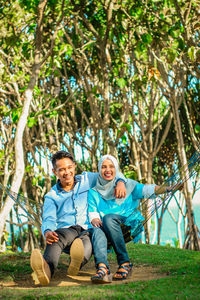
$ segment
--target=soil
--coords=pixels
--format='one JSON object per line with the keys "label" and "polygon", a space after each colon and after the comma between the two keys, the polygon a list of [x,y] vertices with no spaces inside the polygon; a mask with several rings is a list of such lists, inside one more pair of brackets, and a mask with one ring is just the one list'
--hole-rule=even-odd
{"label": "soil", "polygon": [[[77,276],[71,276],[67,275],[67,265],[62,262],[62,266],[57,269],[48,287],[74,286],[87,285],[91,285],[93,284],[90,279],[91,276],[95,274],[94,262],[91,261],[82,268]],[[162,278],[167,276],[167,274],[159,273],[159,270],[150,266],[142,265],[137,265],[133,267],[132,276],[125,281],[122,280],[118,281],[114,281],[109,284],[121,284],[126,282],[139,281],[143,281],[157,279]],[[27,289],[41,287],[40,285],[35,285],[30,273],[26,277],[24,276],[20,278],[19,277],[13,281],[5,282],[0,282],[1,289],[7,287],[12,288]],[[110,268],[112,275],[117,269],[117,264],[111,263]]]}

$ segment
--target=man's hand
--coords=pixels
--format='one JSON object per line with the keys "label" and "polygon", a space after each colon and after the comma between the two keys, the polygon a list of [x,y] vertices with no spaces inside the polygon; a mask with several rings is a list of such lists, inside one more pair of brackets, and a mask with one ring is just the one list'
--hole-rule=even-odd
{"label": "man's hand", "polygon": [[59,238],[58,240],[58,234],[54,231],[46,231],[44,235],[47,243],[48,244],[50,245],[55,242],[58,242]]}
{"label": "man's hand", "polygon": [[116,198],[120,198],[119,199],[127,197],[126,196],[126,190],[125,183],[122,181],[118,181],[116,186],[114,190],[113,196]]}
{"label": "man's hand", "polygon": [[99,218],[95,218],[93,219],[92,219],[91,223],[93,226],[94,227],[101,227],[102,226],[102,222]]}

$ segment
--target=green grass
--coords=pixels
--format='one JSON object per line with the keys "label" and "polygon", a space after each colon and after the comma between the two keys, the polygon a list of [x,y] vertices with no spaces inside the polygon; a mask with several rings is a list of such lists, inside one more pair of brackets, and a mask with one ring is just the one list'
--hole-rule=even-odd
{"label": "green grass", "polygon": [[[159,299],[164,299],[168,300],[173,299],[184,299],[195,300],[200,299],[200,252],[178,249],[169,247],[137,244],[135,245],[131,243],[128,246],[129,255],[135,267],[140,266],[151,266],[156,267],[157,272],[164,273],[168,275],[160,279],[144,281],[124,282],[123,284],[101,285],[75,286],[57,287],[59,286],[49,287],[34,287],[26,289],[16,289],[2,286],[2,283],[8,281],[26,280],[26,278],[32,272],[29,263],[29,254],[0,254],[0,299],[89,299]],[[115,261],[114,255],[110,254],[109,261]],[[61,263],[59,266],[60,269],[67,267]]]}

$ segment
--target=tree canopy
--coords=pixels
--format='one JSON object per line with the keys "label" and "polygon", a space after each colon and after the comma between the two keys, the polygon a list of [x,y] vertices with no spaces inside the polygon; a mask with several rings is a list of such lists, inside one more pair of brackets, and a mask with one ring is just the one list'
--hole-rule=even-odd
{"label": "tree canopy", "polygon": [[[184,166],[195,150],[199,150],[200,117],[199,92],[200,56],[199,33],[199,4],[197,0],[189,1],[178,0],[148,1],[112,0],[108,1],[52,0],[12,0],[1,1],[0,64],[0,120],[1,128],[0,151],[0,182],[5,186],[10,186],[16,192],[20,192],[41,204],[43,196],[50,188],[52,178],[49,160],[50,154],[62,148],[73,153],[78,163],[77,171],[88,170],[96,171],[98,159],[102,154],[111,153],[119,159],[121,168],[127,176],[145,183],[162,183],[174,170],[174,166]],[[190,233],[194,224],[191,200],[195,189],[191,193],[189,183],[184,190]],[[14,202],[10,202],[7,210],[5,197],[1,196],[1,213],[5,212],[5,220]]]}

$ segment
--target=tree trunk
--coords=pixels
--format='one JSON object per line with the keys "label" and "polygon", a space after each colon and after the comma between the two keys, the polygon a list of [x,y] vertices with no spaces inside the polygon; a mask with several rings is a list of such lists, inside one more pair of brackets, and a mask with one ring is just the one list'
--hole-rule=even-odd
{"label": "tree trunk", "polygon": [[10,212],[10,222],[11,220],[10,225],[11,239],[11,243],[12,251],[16,251],[17,250],[16,247],[15,242],[14,229],[13,220],[12,209]]}
{"label": "tree trunk", "polygon": [[[21,115],[18,122],[15,135],[15,155],[16,167],[11,186],[11,190],[16,193],[19,191],[24,174],[24,160],[23,141],[23,137],[24,131],[29,113],[29,110],[32,98],[33,90],[36,83],[41,65],[40,62],[40,56],[42,43],[43,21],[44,11],[47,0],[41,0],[38,6],[38,19],[35,43],[36,41],[36,47],[35,52],[34,63],[30,80],[27,88],[25,91],[24,104]],[[9,215],[10,211],[13,207],[14,201],[8,196],[5,201],[4,205],[0,213],[0,239],[2,237],[5,222]]]}
{"label": "tree trunk", "polygon": [[[185,238],[184,248],[190,249],[193,250],[200,250],[200,239],[199,239],[197,230],[195,225],[194,214],[192,204],[192,185],[190,179],[185,182],[184,187],[184,194],[187,208],[188,226],[187,236]],[[186,175],[190,173],[189,172],[186,155],[182,132],[181,127],[180,119],[178,111],[178,106],[176,100],[177,99],[173,99],[171,103],[172,107],[172,111],[174,116],[174,122],[176,131],[178,146],[178,152],[180,161],[183,168],[183,172],[180,174],[183,180]]]}

